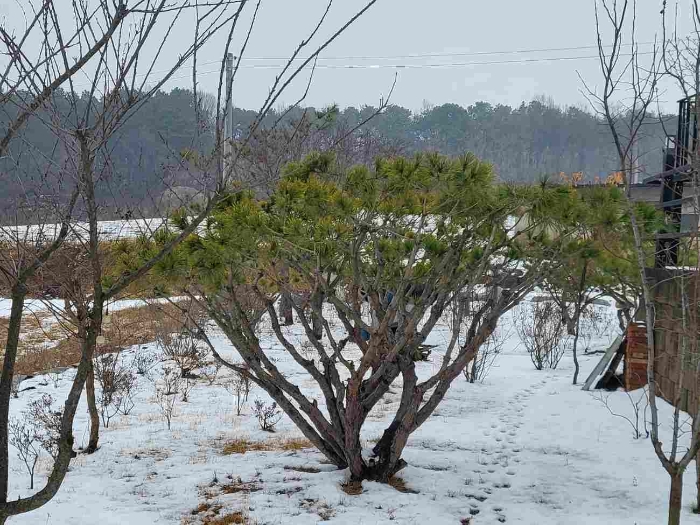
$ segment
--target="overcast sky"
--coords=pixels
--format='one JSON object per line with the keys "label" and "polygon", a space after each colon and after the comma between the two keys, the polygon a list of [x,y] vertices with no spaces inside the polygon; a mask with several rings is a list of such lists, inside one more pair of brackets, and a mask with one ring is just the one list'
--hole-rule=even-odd
{"label": "overcast sky", "polygon": [[[392,102],[419,111],[425,103],[436,105],[448,102],[468,105],[480,100],[513,105],[541,96],[551,97],[556,104],[586,106],[578,73],[594,86],[599,78],[595,50],[596,39],[593,0],[419,0],[381,0],[324,53],[307,99],[308,104],[319,106],[336,103],[342,106],[375,105],[389,90],[397,72],[398,76]],[[325,5],[325,0],[263,0],[257,24],[234,91],[235,105],[252,109],[261,103],[276,72],[275,68],[316,22]],[[638,17],[638,39],[644,52],[659,32],[661,0],[641,0]],[[216,60],[221,60],[222,38],[211,43],[201,58],[201,87],[214,92],[218,80]],[[336,0],[325,27],[326,34],[337,27],[364,3],[360,0]],[[27,0],[3,0],[0,6],[0,14],[17,20],[17,4]],[[190,72],[184,71],[167,85],[189,87]],[[281,101],[292,103],[305,84],[305,77]],[[169,45],[165,57],[173,60],[179,51],[177,45]],[[678,98],[678,93],[666,91],[662,98],[670,102]],[[180,27],[177,37],[184,42],[189,31]]]}

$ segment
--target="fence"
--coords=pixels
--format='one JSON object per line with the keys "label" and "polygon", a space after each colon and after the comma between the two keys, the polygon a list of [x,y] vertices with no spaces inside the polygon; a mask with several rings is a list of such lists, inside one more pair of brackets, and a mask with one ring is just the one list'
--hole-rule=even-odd
{"label": "fence", "polygon": [[653,286],[655,309],[655,328],[654,332],[655,350],[655,373],[657,382],[658,394],[674,406],[677,402],[681,409],[691,414],[697,413],[700,396],[700,357],[698,353],[700,340],[700,325],[698,320],[700,295],[700,282],[695,271],[691,272],[680,270],[658,269],[648,269],[647,273]]}

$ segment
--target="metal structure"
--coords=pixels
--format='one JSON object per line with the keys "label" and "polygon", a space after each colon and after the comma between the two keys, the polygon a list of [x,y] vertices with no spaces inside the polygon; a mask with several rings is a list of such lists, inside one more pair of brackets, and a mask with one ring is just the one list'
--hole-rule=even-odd
{"label": "metal structure", "polygon": [[698,116],[695,95],[678,101],[679,108],[676,136],[668,136],[664,156],[662,173],[645,179],[645,184],[661,184],[660,206],[664,211],[667,232],[657,235],[655,266],[659,268],[678,265],[678,249],[681,237],[694,235],[698,232],[683,232],[681,228],[683,204],[692,198],[683,196],[685,183],[692,180],[691,165],[692,152],[698,151]]}

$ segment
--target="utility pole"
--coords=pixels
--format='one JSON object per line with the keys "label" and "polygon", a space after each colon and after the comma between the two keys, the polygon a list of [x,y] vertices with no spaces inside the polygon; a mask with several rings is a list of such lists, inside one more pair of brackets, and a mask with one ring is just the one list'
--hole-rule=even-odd
{"label": "utility pole", "polygon": [[232,100],[233,63],[234,57],[232,53],[228,53],[226,57],[226,104],[224,124],[224,172],[225,176],[228,176],[228,167],[232,153],[233,127]]}

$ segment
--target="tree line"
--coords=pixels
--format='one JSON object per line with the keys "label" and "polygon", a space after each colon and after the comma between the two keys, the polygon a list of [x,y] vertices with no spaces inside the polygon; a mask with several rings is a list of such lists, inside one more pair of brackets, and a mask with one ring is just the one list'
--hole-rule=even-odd
{"label": "tree line", "polygon": [[[444,104],[413,112],[398,105],[350,107],[271,109],[260,124],[259,134],[275,130],[290,133],[306,118],[315,129],[315,140],[300,141],[293,153],[282,157],[286,161],[314,150],[325,149],[352,149],[347,164],[372,162],[378,156],[395,154],[410,155],[424,151],[433,151],[448,155],[458,155],[468,151],[493,164],[497,175],[501,180],[526,182],[561,173],[582,173],[585,180],[603,179],[616,168],[617,158],[610,132],[601,119],[590,112],[576,107],[560,107],[542,98],[515,107],[478,102],[465,108],[456,104]],[[110,197],[111,207],[101,211],[103,218],[124,218],[130,209],[153,210],[168,188],[193,188],[192,171],[181,166],[183,150],[210,148],[214,142],[215,98],[211,95],[195,97],[190,89],[154,92],[149,104],[129,115],[110,139],[108,164],[104,173],[104,197]],[[58,111],[58,117],[44,107],[30,118],[24,131],[24,141],[12,144],[9,155],[0,160],[0,177],[5,190],[0,198],[0,206],[7,222],[10,210],[16,214],[15,202],[34,205],[46,187],[55,192],[55,184],[47,184],[67,154],[45,124],[46,119],[66,118],[73,105],[67,92],[56,90],[52,111]],[[644,170],[656,173],[660,168],[661,150],[665,136],[662,121],[671,121],[673,116],[648,118],[644,131],[637,138],[637,152]],[[249,129],[256,121],[257,111],[233,108],[234,139],[248,136]],[[17,104],[8,98],[0,110],[0,125],[4,127],[15,116]],[[86,94],[81,95],[78,105],[89,105]]]}

